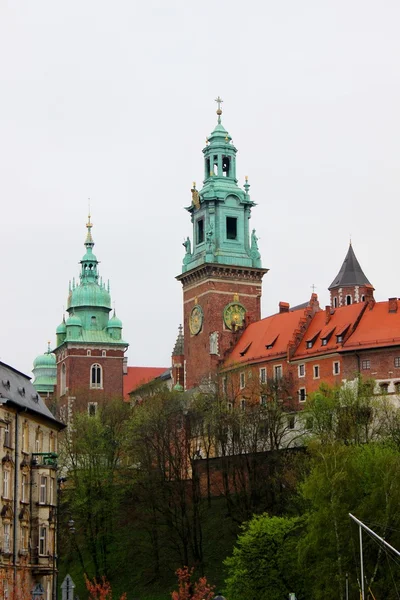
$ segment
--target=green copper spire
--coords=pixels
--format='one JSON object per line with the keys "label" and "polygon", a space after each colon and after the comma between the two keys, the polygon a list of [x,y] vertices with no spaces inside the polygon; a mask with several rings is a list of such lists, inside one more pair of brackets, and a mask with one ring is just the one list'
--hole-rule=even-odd
{"label": "green copper spire", "polygon": [[111,303],[109,282],[106,286],[98,272],[99,261],[93,252],[94,242],[92,235],[93,224],[89,213],[88,221],[86,225],[87,231],[86,238],[84,243],[86,251],[81,261],[80,281],[76,284],[75,277],[69,285],[69,291],[67,307],[68,318],[63,320],[57,329],[57,347],[66,342],[80,342],[86,344],[115,344],[127,346],[122,337],[122,322],[114,315],[110,320]]}
{"label": "green copper spire", "polygon": [[250,237],[249,224],[251,209],[255,204],[251,199],[249,193],[250,186],[246,177],[244,188],[239,187],[236,175],[236,158],[237,150],[232,142],[232,138],[222,124],[221,118],[222,112],[221,106],[222,100],[218,95],[216,99],[217,105],[217,124],[207,140],[203,150],[204,160],[204,174],[203,187],[198,191],[194,182],[192,189],[192,205],[186,208],[191,214],[193,226],[193,249],[189,236],[184,243],[186,253],[183,262],[183,273],[205,263],[212,263],[236,266],[261,268],[261,259],[258,247],[258,239],[254,230]]}
{"label": "green copper spire", "polygon": [[48,342],[47,352],[42,355],[40,355],[34,360],[32,372],[34,376],[33,385],[38,393],[53,393],[57,382],[57,374],[56,359],[55,355],[51,353],[50,342]]}

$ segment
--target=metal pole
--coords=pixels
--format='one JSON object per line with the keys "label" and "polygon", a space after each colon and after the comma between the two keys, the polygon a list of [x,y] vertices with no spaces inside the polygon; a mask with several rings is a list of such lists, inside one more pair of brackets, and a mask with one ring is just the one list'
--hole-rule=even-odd
{"label": "metal pole", "polygon": [[360,546],[360,553],[361,573],[361,590],[362,600],[365,600],[364,585],[364,578],[363,557],[362,536],[362,528],[360,524],[359,528]]}
{"label": "metal pole", "polygon": [[400,551],[399,551],[392,546],[381,537],[359,520],[350,513],[349,514],[350,518],[355,521],[358,525],[364,529],[370,534],[377,539],[398,556],[400,557]]}

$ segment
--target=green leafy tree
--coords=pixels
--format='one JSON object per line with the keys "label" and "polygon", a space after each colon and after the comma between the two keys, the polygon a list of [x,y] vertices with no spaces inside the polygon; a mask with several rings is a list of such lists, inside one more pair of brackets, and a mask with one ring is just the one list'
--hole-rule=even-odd
{"label": "green leafy tree", "polygon": [[288,593],[295,592],[299,600],[304,597],[302,593],[302,574],[298,567],[296,547],[298,539],[302,531],[302,522],[300,518],[269,517],[267,513],[255,517],[243,526],[243,532],[239,536],[232,556],[226,559],[225,563],[228,573],[226,584],[226,595],[231,600],[242,600],[246,598],[253,598],[259,600],[280,600],[288,597]]}

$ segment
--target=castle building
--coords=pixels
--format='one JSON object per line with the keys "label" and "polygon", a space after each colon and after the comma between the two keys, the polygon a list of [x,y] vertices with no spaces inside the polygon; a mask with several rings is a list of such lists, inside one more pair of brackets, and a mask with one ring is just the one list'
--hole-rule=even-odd
{"label": "castle building", "polygon": [[250,186],[246,177],[243,188],[239,187],[236,175],[236,149],[229,134],[223,126],[221,120],[221,101],[218,97],[217,124],[207,141],[203,150],[204,178],[202,188],[198,191],[194,182],[192,190],[192,203],[187,209],[190,214],[193,228],[192,242],[188,236],[184,245],[186,250],[181,274],[177,276],[183,287],[184,339],[184,381],[179,382],[186,389],[190,389],[210,380],[214,375],[222,358],[235,342],[242,329],[250,323],[260,319],[261,281],[267,270],[262,268],[255,229],[250,236],[249,221],[254,204],[249,193]]}
{"label": "castle building", "polygon": [[70,409],[73,403],[82,403],[95,412],[98,402],[114,397],[122,399],[124,390],[123,381],[125,368],[124,355],[128,345],[122,338],[122,323],[114,311],[110,318],[111,302],[109,284],[105,285],[99,275],[98,268],[98,261],[93,251],[94,243],[91,231],[93,226],[89,215],[85,245],[86,251],[81,261],[80,283],[70,282],[67,306],[68,318],[63,320],[56,330],[57,344],[54,350],[57,368],[57,395],[61,402],[61,407],[66,400]]}
{"label": "castle building", "polygon": [[41,593],[40,598],[51,600],[56,589],[57,557],[56,537],[57,519],[57,434],[65,426],[55,419],[31,383],[30,378],[4,363],[0,363],[0,444],[1,452],[0,475],[0,598],[30,597],[33,589]]}

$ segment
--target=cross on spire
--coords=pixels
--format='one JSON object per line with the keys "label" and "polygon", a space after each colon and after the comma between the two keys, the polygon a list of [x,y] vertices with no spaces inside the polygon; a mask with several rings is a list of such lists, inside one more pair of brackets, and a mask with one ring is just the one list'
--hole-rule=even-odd
{"label": "cross on spire", "polygon": [[218,96],[215,100],[216,104],[217,102],[218,107],[217,112],[216,110],[218,117],[218,123],[222,122],[221,121],[221,116],[222,112],[221,105],[223,102],[219,95]]}
{"label": "cross on spire", "polygon": [[313,284],[310,286],[314,294],[316,288],[315,284]]}

